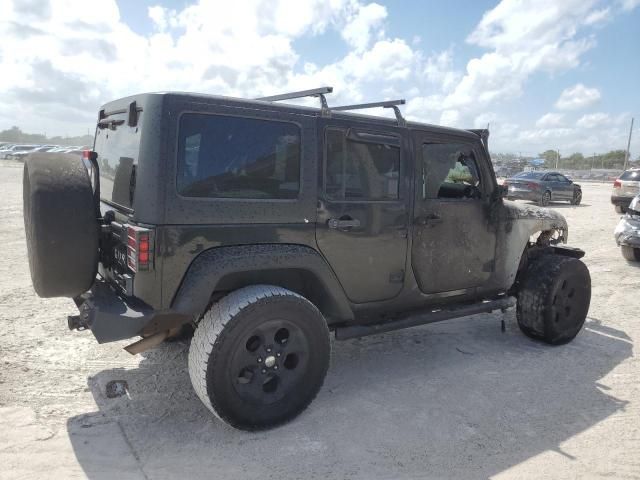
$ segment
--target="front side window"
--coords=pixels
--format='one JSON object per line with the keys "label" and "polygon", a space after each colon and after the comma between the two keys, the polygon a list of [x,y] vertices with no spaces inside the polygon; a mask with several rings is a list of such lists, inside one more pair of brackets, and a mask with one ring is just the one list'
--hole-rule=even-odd
{"label": "front side window", "polygon": [[329,129],[326,135],[326,149],[325,192],[328,198],[334,200],[393,200],[399,198],[399,185],[400,151],[399,147],[390,144],[356,140],[348,137],[343,130]]}
{"label": "front side window", "polygon": [[422,167],[423,199],[452,198],[481,198],[481,179],[473,150],[469,145],[456,143],[430,143],[422,145]]}
{"label": "front side window", "polygon": [[186,114],[181,118],[179,131],[177,189],[182,196],[193,197],[264,199],[296,199],[300,189],[301,138],[298,126],[290,123],[220,115]]}

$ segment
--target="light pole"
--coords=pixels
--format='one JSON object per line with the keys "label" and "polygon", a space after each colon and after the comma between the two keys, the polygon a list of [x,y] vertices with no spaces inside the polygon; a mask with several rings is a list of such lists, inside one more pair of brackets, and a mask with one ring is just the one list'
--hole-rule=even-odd
{"label": "light pole", "polygon": [[627,148],[625,154],[623,169],[623,170],[627,170],[629,155],[630,157],[630,145],[632,134],[634,119],[632,116],[631,122],[628,140]]}

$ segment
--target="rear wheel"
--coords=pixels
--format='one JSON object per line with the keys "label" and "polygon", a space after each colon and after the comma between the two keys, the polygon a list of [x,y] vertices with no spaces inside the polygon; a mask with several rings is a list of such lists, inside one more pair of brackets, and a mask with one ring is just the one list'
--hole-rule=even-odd
{"label": "rear wheel", "polygon": [[330,354],[329,332],[324,318],[314,305],[302,296],[280,287],[265,285],[257,285],[243,288],[233,292],[219,301],[206,313],[195,332],[189,352],[189,370],[192,383],[199,398],[218,418],[239,429],[254,430],[272,427],[292,419],[308,406],[320,389],[328,369]]}
{"label": "rear wheel", "polygon": [[631,261],[640,261],[640,248],[635,248],[630,246],[624,245],[622,245],[621,248],[622,255],[626,260]]}
{"label": "rear wheel", "polygon": [[569,342],[578,334],[584,323],[589,307],[591,295],[591,282],[589,272],[585,264],[578,259],[556,255],[544,255],[529,266],[526,272],[519,292],[516,312],[519,328],[528,336],[555,345]]}
{"label": "rear wheel", "polygon": [[542,195],[539,204],[542,206],[548,206],[551,200],[551,194],[549,191],[545,191]]}

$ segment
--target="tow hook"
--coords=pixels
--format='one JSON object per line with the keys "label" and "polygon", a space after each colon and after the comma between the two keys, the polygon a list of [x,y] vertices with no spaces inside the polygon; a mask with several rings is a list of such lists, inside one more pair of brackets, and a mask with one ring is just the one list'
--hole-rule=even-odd
{"label": "tow hook", "polygon": [[79,315],[69,315],[67,319],[68,319],[68,329],[73,330],[82,331],[87,329],[88,327],[86,320]]}

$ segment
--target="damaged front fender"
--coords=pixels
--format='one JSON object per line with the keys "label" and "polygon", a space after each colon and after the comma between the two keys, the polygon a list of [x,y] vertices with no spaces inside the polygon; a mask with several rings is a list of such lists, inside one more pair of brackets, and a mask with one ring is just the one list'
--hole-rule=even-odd
{"label": "damaged front fender", "polygon": [[502,272],[503,276],[500,280],[503,288],[507,289],[511,287],[515,281],[523,254],[530,242],[542,246],[546,246],[568,242],[568,224],[563,215],[551,209],[538,207],[533,205],[521,204],[504,199],[499,209],[499,225],[497,259],[501,266],[497,271]]}

